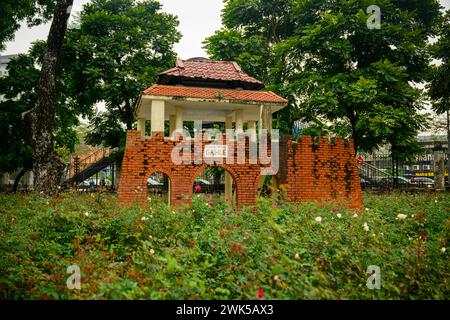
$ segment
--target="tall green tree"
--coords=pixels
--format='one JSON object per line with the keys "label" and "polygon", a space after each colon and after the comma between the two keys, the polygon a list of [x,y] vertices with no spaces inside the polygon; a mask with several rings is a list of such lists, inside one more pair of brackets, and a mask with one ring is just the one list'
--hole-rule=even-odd
{"label": "tall green tree", "polygon": [[[0,94],[2,98],[0,102],[0,136],[4,137],[0,141],[0,172],[14,172],[21,168],[14,185],[14,192],[20,179],[28,170],[33,170],[32,155],[32,150],[29,132],[30,128],[22,120],[22,114],[35,106],[37,95],[36,89],[39,81],[41,67],[46,45],[43,40],[34,44],[28,54],[21,54],[11,60],[8,65],[8,76],[0,79]],[[53,131],[54,145],[53,149],[60,156],[64,156],[68,152],[73,152],[78,139],[75,128],[79,123],[79,115],[88,115],[75,104],[71,103],[71,98],[62,90],[58,90],[54,131]],[[58,88],[64,88],[64,82],[59,78],[58,83]]]}
{"label": "tall green tree", "polygon": [[[273,51],[277,44],[286,39],[293,34],[295,27],[291,10],[293,0],[224,0],[225,5],[222,16],[223,29],[217,31],[205,40],[203,44],[210,58],[215,60],[236,61],[244,71],[262,81],[268,90],[272,90],[288,98],[292,101],[294,97],[290,96],[290,92],[284,91],[282,87],[278,85],[277,75],[274,70],[278,60],[283,58]],[[277,113],[274,122],[274,127],[279,129],[290,134],[293,122],[300,116],[298,111],[291,103],[288,107]]]}
{"label": "tall green tree", "polygon": [[37,192],[49,195],[57,193],[60,181],[64,168],[64,163],[54,151],[54,139],[53,134],[57,102],[57,97],[58,91],[56,86],[57,70],[59,62],[59,55],[63,42],[73,2],[73,0],[58,0],[54,9],[52,21],[46,43],[45,51],[42,62],[38,84],[36,88],[37,95],[35,107],[23,113],[23,118],[30,130],[29,132],[32,149],[33,168],[34,176],[34,187]]}
{"label": "tall green tree", "polygon": [[[431,50],[435,58],[439,60],[439,64],[433,67],[430,73],[430,82],[428,86],[428,91],[430,98],[431,96],[434,111],[439,114],[446,114],[447,122],[447,146],[450,146],[450,10],[448,10],[442,20],[437,33],[438,41],[431,46]],[[448,172],[450,175],[450,147],[448,147]]]}
{"label": "tall green tree", "polygon": [[103,144],[113,147],[123,144],[125,129],[132,129],[134,121],[133,111],[140,92],[154,83],[157,74],[169,68],[174,64],[176,56],[172,49],[173,45],[181,38],[177,30],[178,20],[172,15],[161,12],[161,4],[153,0],[138,1],[134,0],[95,0],[85,6],[81,13],[78,26],[69,31],[65,48],[65,58],[70,66],[71,72],[69,85],[72,91],[74,99],[79,104],[91,107],[98,103],[103,102],[106,107],[106,111],[98,113],[91,119],[91,130],[87,136],[87,142],[91,144]]}
{"label": "tall green tree", "polygon": [[[426,47],[427,37],[432,35],[439,15],[439,3],[435,0],[413,1],[391,0],[370,1],[360,0],[337,1],[333,0],[316,1],[312,0],[301,0],[285,1],[284,5],[272,6],[272,11],[264,11],[265,6],[269,1],[250,1],[228,0],[222,15],[225,28],[206,40],[205,45],[211,57],[220,58],[219,49],[230,39],[223,36],[233,33],[235,38],[241,37],[250,41],[251,37],[256,35],[265,39],[267,56],[263,58],[267,72],[265,79],[270,88],[289,98],[289,107],[278,115],[278,126],[288,131],[296,117],[337,127],[342,134],[352,135],[357,149],[370,150],[384,143],[391,143],[393,155],[405,158],[411,148],[415,148],[416,134],[426,123],[426,117],[418,113],[421,106],[421,91],[410,84],[423,81],[430,60]],[[381,29],[369,29],[367,25],[370,15],[366,10],[370,5],[377,5],[381,11]],[[257,23],[258,19],[267,19],[266,26],[272,21],[272,28],[265,28]],[[237,52],[235,57],[243,56],[246,52]]]}

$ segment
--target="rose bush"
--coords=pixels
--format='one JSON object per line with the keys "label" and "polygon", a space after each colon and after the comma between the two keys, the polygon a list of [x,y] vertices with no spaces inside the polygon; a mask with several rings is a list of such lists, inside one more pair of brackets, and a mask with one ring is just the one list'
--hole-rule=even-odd
{"label": "rose bush", "polygon": [[[0,297],[4,299],[256,299],[260,298],[269,299],[447,299],[450,295],[450,278],[448,245],[450,233],[450,196],[446,194],[406,194],[364,195],[364,206],[367,210],[345,210],[337,203],[322,203],[274,204],[268,199],[260,198],[257,210],[229,208],[215,196],[194,196],[193,205],[174,209],[168,207],[158,198],[154,198],[143,207],[119,208],[115,196],[103,194],[82,195],[66,193],[54,198],[47,198],[35,195],[0,195]],[[69,290],[66,286],[68,265],[79,265],[81,272],[81,290]],[[366,285],[369,275],[365,273],[369,265],[378,265],[381,271],[381,290],[369,290]],[[399,215],[406,215],[406,219],[399,219]]]}

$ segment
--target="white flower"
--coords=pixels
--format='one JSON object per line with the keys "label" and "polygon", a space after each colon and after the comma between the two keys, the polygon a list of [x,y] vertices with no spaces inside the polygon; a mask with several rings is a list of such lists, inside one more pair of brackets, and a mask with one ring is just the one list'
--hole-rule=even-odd
{"label": "white flower", "polygon": [[437,201],[439,200],[435,199],[435,203],[439,202]]}
{"label": "white flower", "polygon": [[152,235],[149,235],[149,239],[153,239]]}
{"label": "white flower", "polygon": [[413,214],[412,213],[411,218],[414,218],[415,216],[415,214]]}
{"label": "white flower", "polygon": [[89,216],[89,212],[87,210],[84,214],[86,217]]}
{"label": "white flower", "polygon": [[300,260],[300,256],[297,252],[294,257],[295,257],[296,260]]}
{"label": "white flower", "polygon": [[279,276],[277,275],[276,275],[273,277],[274,281],[280,281],[281,280]]}
{"label": "white flower", "polygon": [[358,214],[356,213],[352,216],[355,218],[359,217],[358,216]]}
{"label": "white flower", "polygon": [[154,249],[150,249],[149,253],[151,254],[149,255],[153,255],[155,253]]}
{"label": "white flower", "polygon": [[316,217],[315,220],[317,223],[321,223],[322,221],[322,217],[318,216],[320,217]]}
{"label": "white flower", "polygon": [[446,248],[444,247],[443,247],[440,249],[441,253],[445,253],[446,252]]}
{"label": "white flower", "polygon": [[342,218],[342,216],[339,212],[337,215],[337,218]]}
{"label": "white flower", "polygon": [[365,211],[369,211],[369,208],[365,208]]}
{"label": "white flower", "polygon": [[398,214],[397,217],[398,220],[403,220],[407,218],[407,215],[403,214]]}
{"label": "white flower", "polygon": [[153,198],[149,197],[147,199],[150,203],[152,199]]}
{"label": "white flower", "polygon": [[148,217],[143,216],[141,219],[143,221],[149,220],[148,219]]}
{"label": "white flower", "polygon": [[368,227],[367,223],[364,223],[363,227],[365,231],[369,231],[369,225]]}

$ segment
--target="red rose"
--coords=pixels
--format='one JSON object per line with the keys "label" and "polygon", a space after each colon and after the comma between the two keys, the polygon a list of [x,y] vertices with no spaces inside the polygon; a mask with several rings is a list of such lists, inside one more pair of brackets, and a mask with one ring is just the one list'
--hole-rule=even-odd
{"label": "red rose", "polygon": [[260,299],[264,298],[264,293],[263,289],[259,288],[258,291],[258,298]]}

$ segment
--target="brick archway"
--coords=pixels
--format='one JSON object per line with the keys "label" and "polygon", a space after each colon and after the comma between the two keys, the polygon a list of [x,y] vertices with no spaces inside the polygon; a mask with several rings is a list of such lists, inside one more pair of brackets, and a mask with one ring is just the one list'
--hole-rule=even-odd
{"label": "brick archway", "polygon": [[238,177],[236,173],[232,168],[232,167],[226,164],[203,164],[205,165],[200,165],[196,170],[192,177],[191,176],[192,186],[195,182],[195,179],[203,172],[209,167],[213,167],[222,168],[231,175],[232,178],[235,185],[236,195],[236,206],[239,202],[239,198],[238,200],[239,192],[240,188],[238,182]]}
{"label": "brick archway", "polygon": [[[219,163],[209,164],[205,163],[195,164],[193,159],[188,163],[176,164],[172,162],[171,153],[178,142],[163,137],[162,133],[158,133],[150,138],[142,138],[138,131],[130,130],[127,134],[127,144],[122,166],[122,176],[120,181],[118,193],[119,201],[125,204],[144,203],[146,198],[145,192],[147,177],[154,172],[163,172],[169,177],[171,185],[169,197],[171,205],[190,204],[193,191],[192,187],[196,177],[209,166],[222,167],[232,176],[236,186],[236,207],[255,206],[257,186],[254,182],[260,174],[263,164],[251,164],[247,161],[241,164],[237,163],[237,154],[228,154],[235,164]],[[212,143],[210,141],[202,141],[202,146]],[[194,143],[193,140],[186,143]],[[248,155],[248,143],[246,146]]]}
{"label": "brick archway", "polygon": [[[119,201],[123,204],[144,203],[146,199],[146,182],[149,175],[154,172],[162,172],[168,176],[171,184],[170,197],[170,205],[179,205],[183,203],[191,203],[194,179],[208,166],[222,167],[230,173],[236,183],[237,194],[236,199],[237,207],[256,205],[258,181],[261,176],[262,170],[269,167],[259,163],[251,164],[247,158],[244,163],[238,163],[236,153],[229,153],[227,159],[232,160],[233,164],[195,164],[193,157],[188,163],[174,164],[171,158],[172,151],[179,142],[164,138],[162,132],[153,133],[152,138],[142,138],[139,131],[130,130],[127,134],[127,143],[122,165],[122,174],[119,185],[118,195]],[[280,166],[277,175],[278,182],[285,187],[286,201],[291,202],[310,200],[342,200],[349,207],[362,207],[362,197],[354,151],[352,144],[339,139],[332,145],[325,137],[316,141],[312,137],[304,136],[301,141],[292,141],[292,137],[288,136],[280,142]],[[194,141],[186,141],[189,148],[193,146]],[[210,143],[212,141],[202,141],[202,147]],[[246,143],[246,154],[248,154],[248,143]]]}
{"label": "brick archway", "polygon": [[[167,191],[168,197],[168,203],[170,206],[171,202],[172,187],[173,179],[169,172],[170,171],[163,168],[164,169],[158,169],[150,170],[144,175],[145,179],[145,184],[147,188],[147,179],[156,173],[162,173],[166,175],[169,181],[168,192]],[[146,193],[148,196],[148,191]]]}

